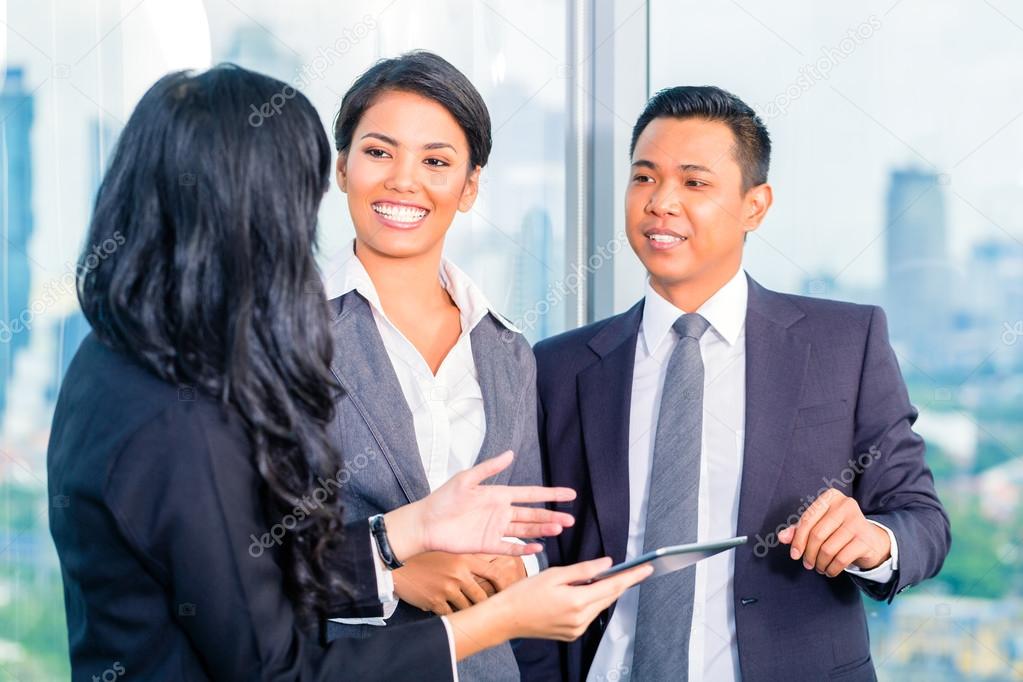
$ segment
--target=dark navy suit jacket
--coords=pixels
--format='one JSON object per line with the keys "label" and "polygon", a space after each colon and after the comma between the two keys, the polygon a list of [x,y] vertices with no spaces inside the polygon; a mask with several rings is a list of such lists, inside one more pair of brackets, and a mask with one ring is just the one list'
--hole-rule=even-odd
{"label": "dark navy suit jacket", "polygon": [[[737,534],[750,536],[750,543],[735,550],[734,603],[738,652],[743,680],[875,680],[861,591],[882,601],[938,573],[950,546],[949,520],[936,494],[924,457],[925,443],[911,429],[916,417],[888,337],[885,315],[880,308],[769,292],[750,278],[746,328],[746,427]],[[576,524],[546,544],[552,566],[610,555],[617,564],[625,558],[629,510],[628,451],[632,375],[643,302],[624,313],[537,344],[540,440],[547,484],[576,488],[578,497],[563,507],[576,516]],[[889,583],[879,584],[844,574],[829,579],[790,559],[787,546],[777,542],[776,535],[815,495],[832,486],[855,498],[867,516],[893,530],[899,549],[899,568]],[[532,641],[517,651],[525,680],[584,680],[613,608],[600,616],[579,640],[565,644]]]}
{"label": "dark navy suit jacket", "polygon": [[[315,628],[301,626],[286,592],[277,544],[269,537],[283,515],[267,508],[246,422],[238,411],[201,392],[167,383],[126,355],[111,349],[91,333],[82,343],[64,379],[55,412],[48,451],[49,520],[63,579],[72,680],[108,679],[111,670],[130,680],[230,681],[451,680],[452,676],[447,630],[439,619],[381,629],[373,638],[338,640],[322,647]],[[328,606],[328,612],[359,617],[381,610],[367,520],[363,518],[346,525],[340,572],[349,593]]]}

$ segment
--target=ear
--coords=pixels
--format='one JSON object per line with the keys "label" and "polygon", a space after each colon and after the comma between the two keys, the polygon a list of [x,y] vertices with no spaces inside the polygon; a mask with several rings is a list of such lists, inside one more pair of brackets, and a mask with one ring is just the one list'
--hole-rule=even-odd
{"label": "ear", "polygon": [[773,190],[769,184],[765,183],[748,190],[743,200],[742,226],[745,232],[749,233],[757,229],[765,217],[773,201]]}
{"label": "ear", "polygon": [[471,209],[478,195],[481,170],[481,166],[477,166],[469,175],[463,188],[461,196],[459,200],[458,210],[465,213]]}
{"label": "ear", "polygon": [[338,186],[343,193],[347,193],[347,153],[340,151],[337,158],[336,165],[336,181]]}

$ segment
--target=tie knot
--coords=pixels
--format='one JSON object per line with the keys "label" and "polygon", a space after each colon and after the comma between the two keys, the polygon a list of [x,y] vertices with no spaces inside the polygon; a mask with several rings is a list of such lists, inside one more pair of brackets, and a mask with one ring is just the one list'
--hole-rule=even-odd
{"label": "tie knot", "polygon": [[673,325],[673,329],[679,334],[680,338],[690,337],[699,340],[709,327],[710,323],[699,314],[693,313],[680,316]]}

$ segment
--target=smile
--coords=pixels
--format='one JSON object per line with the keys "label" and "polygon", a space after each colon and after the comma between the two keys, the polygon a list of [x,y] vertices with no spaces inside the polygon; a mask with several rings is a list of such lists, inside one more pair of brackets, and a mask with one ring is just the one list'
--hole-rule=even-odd
{"label": "smile", "polygon": [[652,249],[656,251],[667,251],[675,248],[684,242],[688,242],[688,236],[681,235],[669,230],[660,228],[654,228],[645,233],[645,236]]}
{"label": "smile", "polygon": [[421,207],[385,202],[378,202],[371,205],[374,212],[384,218],[388,222],[406,226],[412,226],[422,221],[430,211]]}

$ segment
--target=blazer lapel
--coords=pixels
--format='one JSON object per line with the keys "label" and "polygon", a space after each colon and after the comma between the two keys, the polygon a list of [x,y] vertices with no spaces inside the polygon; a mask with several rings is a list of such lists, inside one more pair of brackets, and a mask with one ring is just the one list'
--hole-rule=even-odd
{"label": "blazer lapel", "polygon": [[589,342],[589,346],[599,357],[598,361],[578,375],[577,384],[584,444],[600,535],[606,552],[617,563],[624,561],[628,536],[629,500],[629,429],[632,382],[636,345],[643,307],[641,301],[628,311],[607,324]]}
{"label": "blazer lapel", "polygon": [[410,502],[424,498],[431,493],[414,432],[412,415],[376,325],[369,303],[354,291],[346,294],[337,302],[339,309],[332,326],[334,349],[331,368],[343,389],[368,426],[382,453]]}
{"label": "blazer lapel", "polygon": [[[494,321],[491,316],[486,316],[470,334],[470,342],[482,395],[486,428],[476,464],[500,454],[515,440],[515,430],[517,422],[521,418],[520,409],[523,388],[520,363],[515,360],[510,348],[515,336],[505,337],[505,330]],[[494,478],[494,483],[505,484],[510,479],[514,466],[507,468]]]}
{"label": "blazer lapel", "polygon": [[760,530],[789,449],[797,411],[810,356],[810,344],[791,333],[789,327],[804,315],[801,311],[778,294],[765,289],[749,278],[749,297],[746,321],[746,426],[737,533],[753,536]]}

